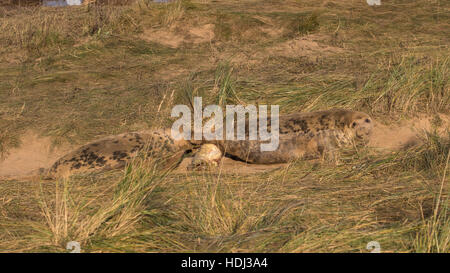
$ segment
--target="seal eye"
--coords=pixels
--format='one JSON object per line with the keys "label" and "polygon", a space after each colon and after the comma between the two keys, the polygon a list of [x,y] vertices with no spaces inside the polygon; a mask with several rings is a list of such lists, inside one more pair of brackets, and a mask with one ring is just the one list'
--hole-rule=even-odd
{"label": "seal eye", "polygon": [[371,121],[371,120],[367,118],[365,121],[366,123],[370,123]]}
{"label": "seal eye", "polygon": [[352,124],[352,128],[354,128],[356,126],[356,122],[353,122]]}

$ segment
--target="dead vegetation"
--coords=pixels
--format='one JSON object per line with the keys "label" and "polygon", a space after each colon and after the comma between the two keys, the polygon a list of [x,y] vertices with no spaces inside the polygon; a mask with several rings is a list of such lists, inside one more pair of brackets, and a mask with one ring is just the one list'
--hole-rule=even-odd
{"label": "dead vegetation", "polygon": [[[157,163],[136,161],[125,170],[95,175],[76,176],[66,181],[44,181],[21,179],[0,181],[0,251],[26,251],[64,252],[68,241],[79,241],[83,252],[131,252],[144,251],[167,252],[366,252],[366,244],[371,241],[379,241],[383,252],[449,252],[449,136],[447,119],[450,105],[448,5],[419,1],[370,7],[363,1],[261,1],[258,6],[252,1],[179,1],[163,4],[140,0],[128,5],[93,5],[55,9],[29,6],[0,8],[0,152],[5,158],[14,147],[21,146],[20,137],[31,130],[51,140],[53,145],[79,145],[102,136],[170,125],[170,110],[174,104],[188,104],[194,95],[203,97],[203,105],[235,103],[278,104],[283,113],[342,107],[369,112],[381,125],[393,128],[402,122],[425,116],[430,124],[417,142],[399,149],[383,150],[369,148],[342,152],[342,163],[337,166],[315,161],[301,161],[263,172],[236,174],[223,171],[187,174],[161,171]],[[387,130],[383,136],[387,143],[400,136],[399,131]]]}

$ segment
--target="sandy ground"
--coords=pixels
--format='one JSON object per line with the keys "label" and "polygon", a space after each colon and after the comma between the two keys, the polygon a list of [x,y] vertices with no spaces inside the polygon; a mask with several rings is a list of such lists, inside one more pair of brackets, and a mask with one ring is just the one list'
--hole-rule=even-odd
{"label": "sandy ground", "polygon": [[[230,174],[250,174],[262,172],[282,168],[287,166],[288,164],[270,164],[265,165],[261,164],[248,164],[244,162],[238,161],[225,157],[224,156],[221,160],[217,169],[212,172],[220,172]],[[180,164],[174,171],[176,173],[187,173],[187,167],[191,162],[192,158],[185,158]]]}
{"label": "sandy ground", "polygon": [[202,43],[209,42],[214,38],[214,24],[203,24],[205,25],[195,26],[191,27],[183,32],[176,31],[174,27],[166,29],[146,29],[141,36],[142,39],[149,42],[155,42],[172,48],[176,48],[180,47],[183,43],[192,44],[198,44]]}
{"label": "sandy ground", "polygon": [[[374,130],[369,143],[369,147],[370,147],[382,150],[396,150],[403,149],[420,144],[422,135],[423,137],[426,131],[433,131],[432,118],[424,116],[398,123],[400,124],[387,126],[377,122],[375,124]],[[441,124],[436,128],[439,135],[444,135],[450,127],[450,117],[445,115],[439,115]]]}
{"label": "sandy ground", "polygon": [[[56,148],[52,146],[50,138],[46,137],[39,137],[36,133],[28,132],[21,140],[22,145],[18,148],[10,149],[9,155],[0,162],[0,179],[10,179],[27,177],[31,175],[37,174],[40,168],[48,168],[60,157],[76,147],[67,146],[61,146]],[[432,119],[428,117],[420,117],[389,126],[376,122],[373,133],[369,143],[370,147],[384,151],[393,151],[403,149],[420,144],[422,135],[427,131],[432,130]],[[221,170],[229,173],[244,174],[248,174],[267,171],[286,166],[286,164],[276,164],[268,165],[248,164],[228,158],[224,158],[221,162]],[[438,133],[444,134],[450,126],[450,117],[444,115],[440,115],[441,123],[438,129]],[[175,171],[178,173],[186,172],[186,168],[190,162],[190,158],[185,158]]]}
{"label": "sandy ground", "polygon": [[62,146],[57,148],[53,147],[50,137],[39,137],[39,135],[33,132],[27,132],[22,138],[20,147],[11,149],[6,157],[0,163],[0,178],[5,178],[20,177],[35,173],[41,168],[49,168],[57,159],[65,154],[73,148],[68,145]]}

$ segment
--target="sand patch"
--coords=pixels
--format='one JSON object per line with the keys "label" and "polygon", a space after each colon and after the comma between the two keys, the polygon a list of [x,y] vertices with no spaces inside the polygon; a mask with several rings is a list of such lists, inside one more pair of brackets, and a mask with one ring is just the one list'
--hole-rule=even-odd
{"label": "sand patch", "polygon": [[164,30],[145,30],[141,37],[143,39],[150,42],[154,42],[173,48],[177,48],[182,44],[184,40],[183,36],[179,35],[179,34]]}
{"label": "sand patch", "polygon": [[[225,52],[219,54],[220,59],[225,59],[236,65],[243,65],[247,66],[265,64],[268,58],[275,57],[298,58],[305,58],[311,61],[315,61],[319,58],[335,55],[344,54],[345,50],[341,48],[331,46],[324,44],[330,39],[325,36],[313,35],[306,35],[308,36],[299,37],[262,49],[256,52],[251,48],[241,48],[241,51],[230,53]],[[265,28],[265,30],[272,33],[268,35],[278,36],[282,34],[270,28]]]}
{"label": "sand patch", "polygon": [[[212,169],[211,172],[220,172],[226,174],[251,174],[264,172],[281,168],[284,168],[289,165],[288,163],[282,164],[249,164],[241,161],[237,161],[227,157],[223,157],[220,162],[218,167],[216,169]],[[187,168],[191,162],[192,158],[193,157],[189,157],[184,159],[180,164],[174,171],[176,173],[189,173],[192,171],[188,171]]]}
{"label": "sand patch", "polygon": [[412,146],[419,145],[422,141],[422,136],[428,131],[435,131],[440,135],[444,135],[450,127],[450,119],[448,116],[440,114],[439,117],[441,125],[433,125],[433,118],[424,116],[401,122],[397,124],[387,126],[377,122],[375,124],[372,136],[369,142],[369,147],[376,148],[383,150],[395,150],[406,149]]}
{"label": "sand patch", "polygon": [[308,36],[299,37],[295,38],[266,49],[265,52],[266,55],[288,57],[292,58],[299,57],[306,57],[310,58],[312,57],[327,56],[335,54],[340,54],[344,52],[344,49],[323,44],[324,37],[316,35],[306,35]]}
{"label": "sand patch", "polygon": [[188,29],[184,30],[180,30],[176,28],[164,29],[149,29],[145,30],[141,37],[143,39],[147,41],[161,44],[165,46],[173,48],[177,48],[184,44],[198,44],[202,43],[209,42],[214,38],[214,24],[206,24],[200,26],[192,27]]}
{"label": "sand patch", "polygon": [[14,178],[37,174],[40,168],[48,168],[60,157],[70,150],[69,146],[54,148],[49,137],[39,137],[35,132],[27,132],[21,139],[21,143],[20,147],[11,149],[6,157],[0,161],[0,178]]}
{"label": "sand patch", "polygon": [[194,27],[189,30],[189,33],[187,41],[196,44],[202,43],[209,42],[214,38],[214,25],[212,24],[206,24],[198,27]]}

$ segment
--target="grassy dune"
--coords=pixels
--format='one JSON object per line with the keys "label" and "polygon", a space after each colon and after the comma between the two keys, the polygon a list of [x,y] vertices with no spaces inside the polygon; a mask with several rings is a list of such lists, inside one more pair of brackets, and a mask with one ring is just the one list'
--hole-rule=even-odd
{"label": "grassy dune", "polygon": [[368,148],[343,150],[339,165],[317,161],[298,161],[281,168],[261,173],[234,175],[224,171],[184,174],[164,171],[154,159],[137,159],[125,169],[101,174],[76,176],[60,181],[42,181],[35,179],[0,179],[0,251],[65,252],[68,241],[79,241],[83,252],[366,252],[369,241],[379,241],[383,252],[450,252],[449,181],[450,131],[442,126],[442,117],[448,117],[450,108],[449,69],[450,5],[444,1],[383,1],[382,6],[370,7],[363,1],[338,0],[332,1],[178,1],[168,4],[156,4],[151,1],[140,0],[126,5],[89,5],[80,7],[50,8],[32,6],[0,7],[0,155],[6,159],[9,152],[22,145],[20,137],[31,131],[51,139],[54,146],[83,144],[103,136],[171,125],[170,111],[175,104],[188,104],[193,96],[203,96],[203,105],[235,103],[279,104],[282,113],[343,107],[370,113],[379,123],[391,126],[420,117],[429,117],[433,122],[432,129],[422,134],[422,144],[399,150],[385,151]]}

